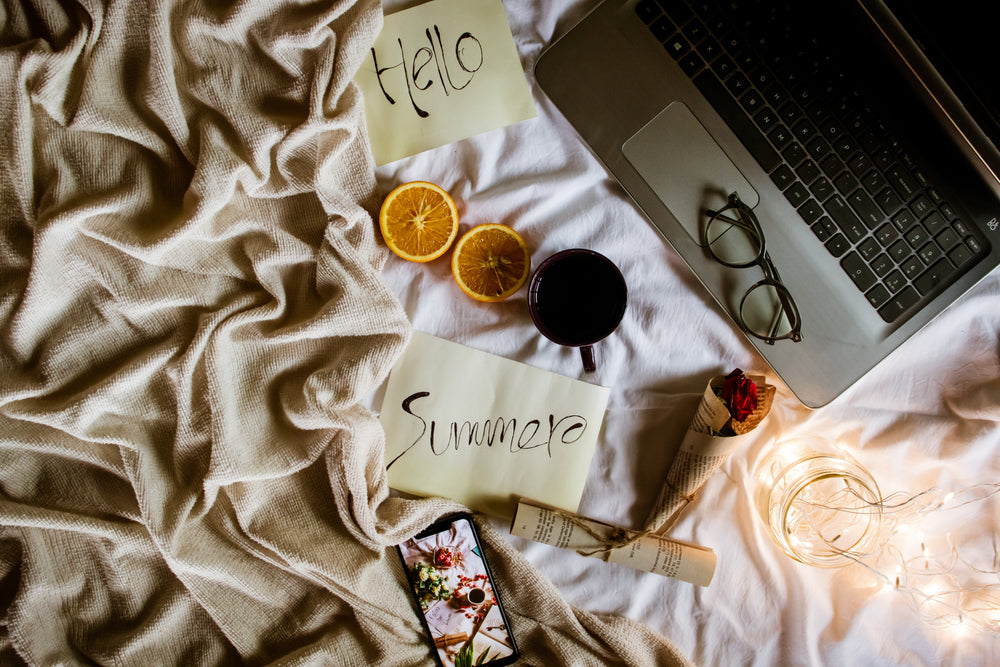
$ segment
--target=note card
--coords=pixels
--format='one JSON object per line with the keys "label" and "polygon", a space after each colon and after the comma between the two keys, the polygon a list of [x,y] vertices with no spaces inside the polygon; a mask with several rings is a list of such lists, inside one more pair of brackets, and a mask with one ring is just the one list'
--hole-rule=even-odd
{"label": "note card", "polygon": [[364,95],[368,130],[376,164],[380,165],[489,130],[534,117],[536,113],[501,0],[432,0],[423,4],[385,16],[382,30],[355,78]]}
{"label": "note card", "polygon": [[500,518],[512,518],[520,496],[576,513],[609,397],[609,390],[415,331],[410,343],[390,374],[380,416],[386,435],[386,460],[389,485],[397,490],[421,496],[444,496]]}

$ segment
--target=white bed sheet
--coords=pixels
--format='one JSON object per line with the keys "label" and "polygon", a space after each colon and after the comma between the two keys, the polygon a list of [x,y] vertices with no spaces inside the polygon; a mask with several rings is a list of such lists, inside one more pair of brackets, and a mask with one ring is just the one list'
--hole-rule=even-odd
{"label": "white bed sheet", "polygon": [[[457,201],[463,226],[502,221],[524,235],[535,265],[552,253],[571,247],[588,247],[611,257],[622,269],[630,290],[628,311],[618,332],[597,346],[597,373],[584,375],[577,352],[549,342],[531,326],[524,290],[502,304],[480,304],[463,295],[452,280],[446,258],[421,266],[392,258],[382,275],[400,299],[416,329],[529,364],[610,387],[612,396],[579,511],[584,515],[631,527],[641,526],[708,378],[735,368],[764,373],[779,387],[775,407],[752,444],[736,452],[706,486],[671,534],[716,550],[719,564],[712,585],[702,588],[511,537],[510,541],[554,582],[569,602],[588,611],[619,614],[643,622],[667,637],[698,664],[867,665],[1000,664],[1000,637],[933,627],[922,620],[896,591],[875,586],[860,567],[824,571],[791,561],[771,542],[753,510],[753,467],[770,441],[798,434],[823,437],[846,444],[872,472],[884,492],[921,490],[934,485],[957,489],[998,479],[1000,443],[1000,273],[994,273],[833,403],[814,412],[798,403],[715,304],[677,254],[667,247],[536,86],[531,69],[542,49],[596,4],[595,0],[505,0],[505,7],[537,107],[539,117],[383,166],[376,173],[383,191],[408,180],[430,180],[446,188]],[[997,535],[999,519],[987,504],[976,515],[985,535]],[[387,3],[387,11],[410,3]]]}

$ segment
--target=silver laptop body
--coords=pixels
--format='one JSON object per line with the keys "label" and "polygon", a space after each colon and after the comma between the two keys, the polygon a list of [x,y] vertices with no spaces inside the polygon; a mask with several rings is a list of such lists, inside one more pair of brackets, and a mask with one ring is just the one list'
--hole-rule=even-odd
{"label": "silver laptop body", "polygon": [[[805,123],[779,112],[786,106],[779,97],[733,98],[745,111],[745,119],[733,121],[732,100],[722,114],[719,87],[738,86],[735,75],[765,80],[772,61],[788,66],[780,76],[794,79],[796,53],[774,43],[774,25],[761,32],[763,47],[716,62],[731,41],[753,37],[760,24],[752,12],[775,10],[766,2],[685,3],[677,0],[606,0],[540,55],[535,71],[538,84],[663,237],[680,254],[724,310],[735,318],[744,292],[763,277],[760,267],[736,269],[721,265],[706,251],[704,233],[708,210],[718,210],[734,191],[755,213],[764,232],[767,253],[800,310],[802,341],[748,339],[801,401],[812,408],[827,404],[1000,264],[1000,180],[1000,151],[960,95],[883,2],[864,0],[841,0],[807,5],[828,33],[843,34],[842,49],[882,58],[859,85],[864,95],[876,95],[875,118],[902,122],[892,136],[902,136],[895,159],[910,170],[905,174],[892,167],[883,146],[876,157],[870,134],[858,127],[854,142],[857,185],[872,184],[881,211],[901,203],[901,209],[878,220],[861,193],[852,193],[847,168],[841,181],[823,173],[791,194],[782,128],[807,140],[826,131],[832,135],[825,150],[851,152],[850,135],[824,120],[805,98],[797,102]],[[816,150],[808,176],[823,163],[822,142],[810,143]],[[848,221],[847,201],[856,216],[868,215],[861,226]],[[884,264],[892,247],[895,261],[908,261],[906,275],[898,264]],[[760,132],[748,142],[747,122]],[[865,267],[850,275],[861,255]],[[821,19],[822,12],[833,12],[831,23]],[[950,268],[946,278],[938,278],[940,267]],[[764,136],[772,150],[756,144]],[[768,109],[777,119],[760,116]],[[891,287],[880,287],[888,275]],[[896,94],[904,86],[909,97]]]}

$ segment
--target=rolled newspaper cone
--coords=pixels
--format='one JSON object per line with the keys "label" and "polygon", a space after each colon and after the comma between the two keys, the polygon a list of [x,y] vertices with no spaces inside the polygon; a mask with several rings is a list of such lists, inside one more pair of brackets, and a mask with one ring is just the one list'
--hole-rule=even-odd
{"label": "rolled newspaper cone", "polygon": [[[742,422],[732,419],[728,408],[716,394],[727,376],[717,376],[708,383],[691,424],[672,463],[658,498],[645,523],[645,531],[663,535],[676,523],[683,508],[689,504],[706,481],[725,461],[731,453],[750,438],[750,434],[770,412],[776,388],[767,384],[764,376],[746,376],[757,386],[757,406]],[[734,435],[719,435],[728,424]]]}
{"label": "rolled newspaper cone", "polygon": [[540,506],[523,499],[518,504],[510,534],[534,541],[562,548],[575,550],[582,555],[596,557],[606,561],[708,587],[714,574],[717,557],[712,550],[661,536],[625,529],[554,508]]}

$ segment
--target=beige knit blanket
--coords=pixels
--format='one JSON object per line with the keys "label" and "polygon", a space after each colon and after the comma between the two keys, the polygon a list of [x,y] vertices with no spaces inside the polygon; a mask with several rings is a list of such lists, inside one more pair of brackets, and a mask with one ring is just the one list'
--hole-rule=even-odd
{"label": "beige knit blanket", "polygon": [[[232,664],[415,665],[432,660],[393,546],[454,507],[445,501],[390,499],[384,475],[382,428],[361,402],[379,386],[409,336],[409,321],[378,275],[386,256],[370,214],[379,204],[360,97],[350,80],[382,24],[377,2],[177,2],[12,0],[0,8],[0,217],[0,664]],[[526,665],[683,664],[668,642],[633,622],[576,611],[499,535],[484,524],[490,555]]]}

